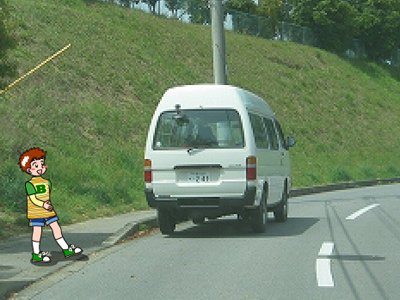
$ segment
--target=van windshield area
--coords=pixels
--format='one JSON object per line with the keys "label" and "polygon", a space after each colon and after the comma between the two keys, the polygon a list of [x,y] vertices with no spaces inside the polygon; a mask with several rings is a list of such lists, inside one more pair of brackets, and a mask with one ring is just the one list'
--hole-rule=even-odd
{"label": "van windshield area", "polygon": [[229,109],[224,109],[212,110],[202,109],[200,110],[191,110],[169,111],[162,113],[159,118],[155,133],[153,145],[153,149],[190,148],[244,148],[244,141],[243,132],[240,117],[237,111]]}

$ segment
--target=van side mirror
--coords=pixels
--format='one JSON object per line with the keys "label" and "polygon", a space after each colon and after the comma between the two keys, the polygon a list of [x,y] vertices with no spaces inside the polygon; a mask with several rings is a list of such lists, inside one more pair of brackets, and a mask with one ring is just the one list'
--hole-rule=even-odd
{"label": "van side mirror", "polygon": [[295,146],[296,142],[296,141],[295,137],[289,136],[286,141],[286,143],[287,149],[288,149]]}

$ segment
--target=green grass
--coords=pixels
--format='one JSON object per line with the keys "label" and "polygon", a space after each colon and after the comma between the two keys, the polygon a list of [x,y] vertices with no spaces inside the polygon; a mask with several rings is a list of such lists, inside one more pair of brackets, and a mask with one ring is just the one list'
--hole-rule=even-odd
{"label": "green grass", "polygon": [[[53,182],[52,201],[63,224],[147,207],[143,192],[142,170],[144,145],[151,116],[164,90],[177,85],[213,82],[211,35],[210,28],[156,17],[151,15],[106,4],[96,4],[90,1],[46,0],[10,0],[19,43],[18,47],[10,53],[10,58],[17,63],[20,76],[70,42],[72,47],[56,59],[20,83],[0,98],[1,156],[5,165],[1,168],[0,201],[3,236],[11,235],[13,226],[24,225],[25,199],[24,183],[30,178],[19,170],[17,164],[20,154],[31,147],[40,147],[48,151],[46,163],[50,166],[45,177]],[[319,49],[280,41],[271,41],[227,32],[229,83],[245,88],[265,98],[276,112],[285,132],[297,137],[297,146],[291,150],[294,186],[298,187],[339,181],[399,176],[400,157],[398,153],[400,120],[398,116],[400,84],[397,70],[367,62],[347,60]]]}

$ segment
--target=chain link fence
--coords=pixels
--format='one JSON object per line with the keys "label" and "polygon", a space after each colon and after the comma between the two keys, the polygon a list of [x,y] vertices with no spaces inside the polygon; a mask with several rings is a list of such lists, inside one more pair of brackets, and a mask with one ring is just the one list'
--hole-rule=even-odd
{"label": "chain link fence", "polygon": [[304,27],[294,24],[286,22],[275,22],[269,18],[254,15],[233,10],[226,10],[226,16],[225,20],[226,28],[232,30],[245,34],[256,36],[272,40],[282,40],[314,46],[317,46],[317,41],[316,37],[310,28]]}
{"label": "chain link fence", "polygon": [[[259,16],[225,8],[224,13],[225,13],[224,26],[226,30],[232,30],[240,33],[259,37],[272,40],[279,40],[288,41],[318,47],[318,39],[311,29],[287,22],[276,22],[269,18]],[[210,0],[83,0],[85,1],[113,3],[127,8],[139,10],[168,18],[175,19],[188,23],[194,23],[211,26],[210,7]],[[364,45],[360,40],[354,39],[348,43],[347,49],[343,55],[353,58],[360,58],[365,57],[366,53]],[[400,49],[397,49],[393,54],[391,59],[386,63],[400,67]]]}
{"label": "chain link fence", "polygon": [[347,48],[345,55],[351,58],[357,58],[364,57],[366,53],[364,45],[359,39],[353,39],[349,41],[346,48]]}
{"label": "chain link fence", "polygon": [[[232,30],[241,33],[273,40],[282,40],[315,46],[317,46],[317,40],[311,29],[286,22],[274,22],[272,19],[225,8],[225,13],[224,26],[226,30]],[[208,0],[111,0],[97,0],[101,2],[113,3],[127,8],[140,10],[146,12],[165,17],[180,20],[187,23],[195,23],[205,25],[211,25],[210,10],[210,5]]]}
{"label": "chain link fence", "polygon": [[396,49],[398,50],[395,50],[392,56],[391,61],[391,65],[393,65],[397,67],[400,67],[400,49]]}

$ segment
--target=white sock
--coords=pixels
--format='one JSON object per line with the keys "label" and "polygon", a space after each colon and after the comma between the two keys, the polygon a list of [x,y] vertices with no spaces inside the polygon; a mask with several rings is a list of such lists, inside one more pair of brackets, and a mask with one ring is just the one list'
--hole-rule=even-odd
{"label": "white sock", "polygon": [[56,240],[56,241],[63,250],[64,250],[68,249],[68,245],[64,239],[63,237],[61,238]]}
{"label": "white sock", "polygon": [[39,254],[40,250],[40,242],[32,241],[33,249],[33,253],[35,254]]}

